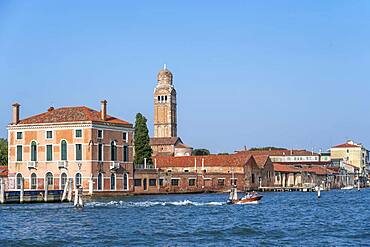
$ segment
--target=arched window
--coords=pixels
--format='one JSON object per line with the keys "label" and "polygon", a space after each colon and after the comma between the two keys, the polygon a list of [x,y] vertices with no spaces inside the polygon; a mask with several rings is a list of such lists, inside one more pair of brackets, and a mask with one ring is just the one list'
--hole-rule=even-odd
{"label": "arched window", "polygon": [[82,177],[80,173],[77,173],[75,176],[75,183],[76,187],[78,187],[82,186]]}
{"label": "arched window", "polygon": [[32,141],[31,144],[31,161],[37,161],[37,145],[36,141]]}
{"label": "arched window", "polygon": [[111,174],[110,188],[111,190],[115,190],[116,184],[116,177],[114,173]]}
{"label": "arched window", "polygon": [[62,173],[61,176],[60,185],[61,189],[64,189],[67,182],[67,174],[66,173]]}
{"label": "arched window", "polygon": [[45,178],[46,176],[47,184],[48,186],[52,186],[54,181],[53,180],[53,174],[51,172],[47,172]]}
{"label": "arched window", "polygon": [[37,189],[37,177],[35,173],[32,173],[31,175],[31,179],[30,183],[31,185],[31,189]]}
{"label": "arched window", "polygon": [[117,148],[116,141],[112,141],[111,144],[111,161],[116,161],[117,159]]}
{"label": "arched window", "polygon": [[123,176],[123,188],[126,192],[128,189],[128,175],[126,172]]}
{"label": "arched window", "polygon": [[67,142],[64,140],[62,140],[61,143],[61,160],[67,160]]}
{"label": "arched window", "polygon": [[23,181],[23,177],[22,174],[18,173],[16,177],[16,183],[17,189],[21,189]]}
{"label": "arched window", "polygon": [[103,186],[103,176],[100,172],[98,175],[97,189],[100,190],[102,190]]}

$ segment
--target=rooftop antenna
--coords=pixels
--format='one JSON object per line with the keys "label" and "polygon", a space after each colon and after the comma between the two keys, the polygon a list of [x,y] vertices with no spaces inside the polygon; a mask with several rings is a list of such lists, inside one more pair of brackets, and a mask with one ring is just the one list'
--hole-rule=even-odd
{"label": "rooftop antenna", "polygon": [[164,64],[163,67],[164,70],[168,69],[167,68],[167,64]]}

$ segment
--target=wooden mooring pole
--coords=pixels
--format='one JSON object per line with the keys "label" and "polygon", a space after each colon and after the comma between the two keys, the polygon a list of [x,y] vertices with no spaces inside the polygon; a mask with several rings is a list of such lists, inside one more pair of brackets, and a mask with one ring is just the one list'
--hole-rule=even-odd
{"label": "wooden mooring pole", "polygon": [[22,176],[20,186],[20,203],[23,203],[24,201],[24,179]]}
{"label": "wooden mooring pole", "polygon": [[48,184],[47,179],[45,179],[44,186],[45,191],[44,194],[44,202],[47,202],[48,200]]}
{"label": "wooden mooring pole", "polygon": [[5,184],[3,178],[0,178],[0,203],[3,204],[5,203]]}

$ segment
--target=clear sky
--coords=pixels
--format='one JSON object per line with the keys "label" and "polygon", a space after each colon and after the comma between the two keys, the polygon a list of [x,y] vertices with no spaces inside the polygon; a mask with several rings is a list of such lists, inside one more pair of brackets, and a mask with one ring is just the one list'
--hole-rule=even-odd
{"label": "clear sky", "polygon": [[108,114],[133,122],[136,112],[142,112],[147,118],[151,134],[153,129],[153,92],[158,71],[165,62],[174,75],[174,83],[178,93],[178,131],[184,142],[197,148],[208,148],[213,152],[231,152],[244,146],[283,146],[288,148],[325,149],[351,138],[370,147],[369,95],[370,91],[370,0],[344,1],[339,0],[325,1],[225,1],[172,1],[37,1],[0,0],[0,83],[1,87],[0,106],[0,136],[6,137],[6,126],[11,120],[11,104],[17,101],[21,104],[21,118],[46,111],[50,105],[54,107],[84,105],[96,109],[100,107],[100,100],[108,99]]}

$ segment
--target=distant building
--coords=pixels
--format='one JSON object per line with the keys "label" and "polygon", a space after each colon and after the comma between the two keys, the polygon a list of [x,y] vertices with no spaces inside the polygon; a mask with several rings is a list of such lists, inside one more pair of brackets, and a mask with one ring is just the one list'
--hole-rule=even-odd
{"label": "distant building", "polygon": [[20,104],[13,104],[13,116],[12,123],[8,125],[9,155],[8,160],[9,190],[15,190],[20,189],[22,181],[24,181],[24,188],[33,190],[42,189],[47,185],[49,189],[63,189],[68,179],[72,178],[74,186],[82,186],[83,190],[91,193],[107,191],[111,192],[118,191],[133,191],[133,136],[134,130],[132,124],[107,114],[107,102],[102,100],[100,112],[84,106],[78,107],[66,107],[55,109],[51,106],[46,112],[23,119],[19,119]]}
{"label": "distant building", "polygon": [[176,91],[173,84],[173,74],[169,71],[165,65],[163,69],[158,72],[157,79],[157,85],[154,92],[154,137],[150,139],[154,157],[155,156],[159,155],[164,156],[189,156],[192,152],[192,148],[184,144],[181,139],[177,135],[177,110]]}
{"label": "distant building", "polygon": [[348,164],[355,167],[359,173],[365,176],[366,176],[367,170],[368,160],[369,156],[369,152],[362,144],[358,144],[350,140],[345,143],[341,144],[335,146],[330,149],[330,153],[332,162],[338,164],[339,167],[342,163]]}

